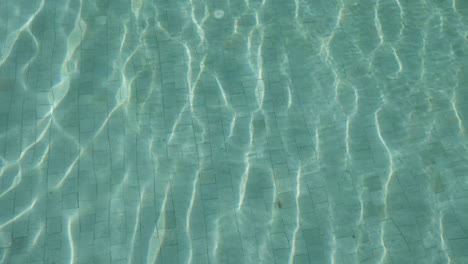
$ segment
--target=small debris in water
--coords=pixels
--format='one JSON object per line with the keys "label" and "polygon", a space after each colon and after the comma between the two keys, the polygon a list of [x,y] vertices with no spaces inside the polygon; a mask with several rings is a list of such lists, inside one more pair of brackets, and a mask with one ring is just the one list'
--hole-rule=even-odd
{"label": "small debris in water", "polygon": [[224,17],[224,11],[219,9],[214,11],[214,16],[216,19],[220,19]]}

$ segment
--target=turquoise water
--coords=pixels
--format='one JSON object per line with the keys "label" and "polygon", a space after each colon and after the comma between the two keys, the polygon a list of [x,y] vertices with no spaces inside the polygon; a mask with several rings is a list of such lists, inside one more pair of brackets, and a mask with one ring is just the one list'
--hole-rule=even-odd
{"label": "turquoise water", "polygon": [[340,264],[363,263],[468,263],[468,1],[459,0],[324,0],[320,1],[292,0],[205,0],[94,0],[0,0],[0,263],[233,263],[321,263]]}

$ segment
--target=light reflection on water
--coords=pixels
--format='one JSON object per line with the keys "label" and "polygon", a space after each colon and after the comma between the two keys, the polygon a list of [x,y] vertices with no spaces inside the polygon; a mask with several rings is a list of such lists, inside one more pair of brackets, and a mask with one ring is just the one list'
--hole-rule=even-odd
{"label": "light reflection on water", "polygon": [[118,263],[346,263],[459,263],[467,262],[468,216],[465,212],[467,194],[467,108],[464,70],[467,22],[462,14],[468,9],[460,2],[432,3],[421,1],[375,1],[366,4],[353,1],[329,1],[317,4],[304,1],[144,1],[37,1],[0,2],[0,263]]}

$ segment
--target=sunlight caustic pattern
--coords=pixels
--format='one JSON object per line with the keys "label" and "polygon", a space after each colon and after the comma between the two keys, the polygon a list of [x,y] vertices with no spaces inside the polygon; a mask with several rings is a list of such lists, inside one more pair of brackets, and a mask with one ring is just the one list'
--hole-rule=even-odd
{"label": "sunlight caustic pattern", "polygon": [[468,21],[465,16],[468,6],[461,1],[356,1],[350,0],[314,1],[247,0],[241,1],[148,0],[84,1],[0,0],[0,218],[0,263],[406,263],[468,263],[468,215],[465,210],[468,197],[468,154],[466,128],[468,117],[466,66]]}

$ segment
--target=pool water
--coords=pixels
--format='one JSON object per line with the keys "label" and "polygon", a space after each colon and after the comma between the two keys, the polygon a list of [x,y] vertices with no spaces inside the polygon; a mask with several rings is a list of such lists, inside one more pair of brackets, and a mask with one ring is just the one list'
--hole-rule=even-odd
{"label": "pool water", "polygon": [[332,0],[322,1],[300,0],[169,0],[1,0],[0,5],[0,263],[212,263],[320,263],[341,264],[364,263],[468,263],[468,1],[456,0]]}

